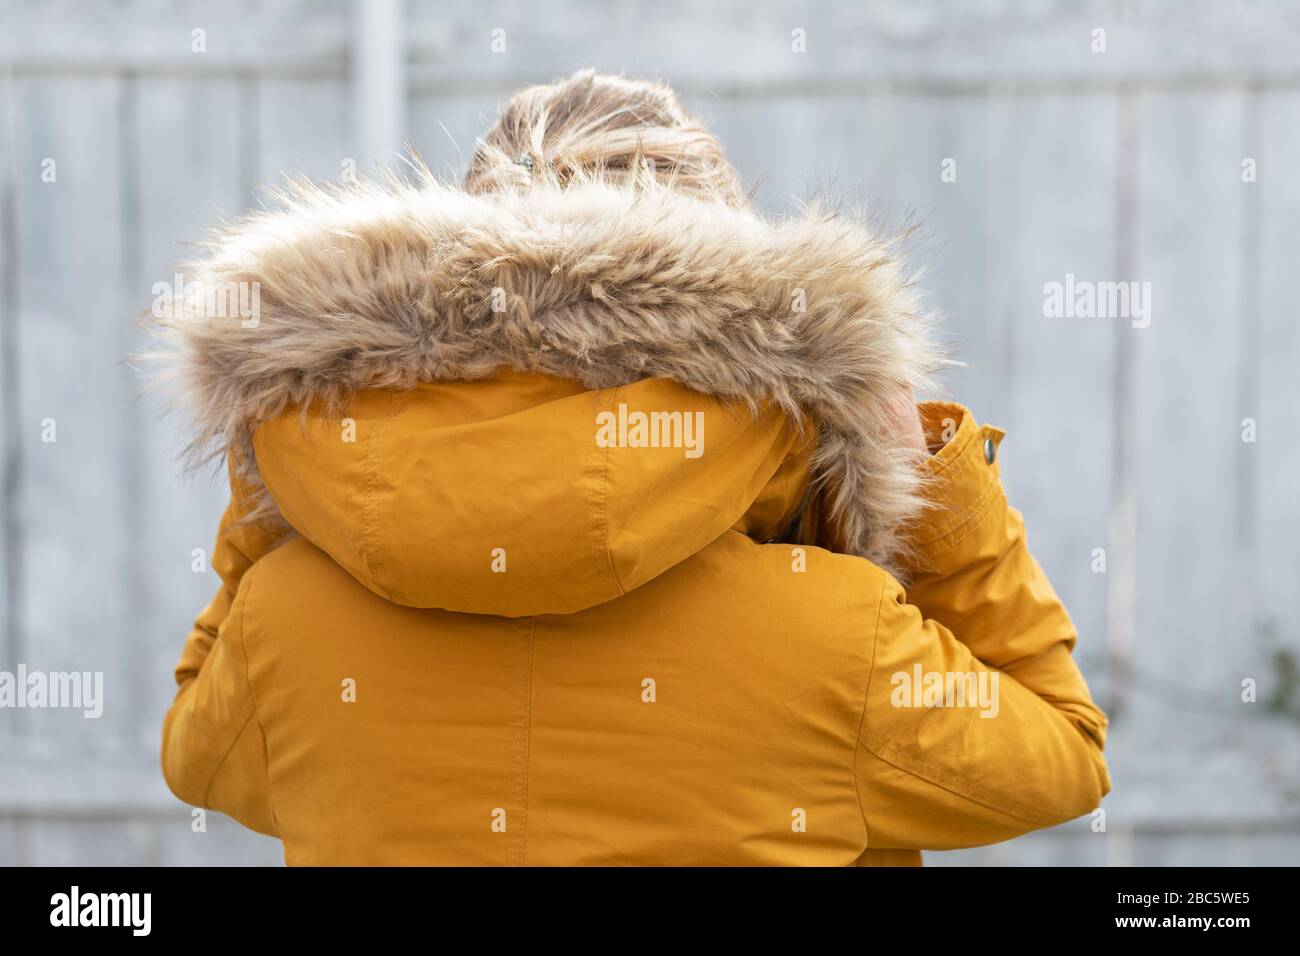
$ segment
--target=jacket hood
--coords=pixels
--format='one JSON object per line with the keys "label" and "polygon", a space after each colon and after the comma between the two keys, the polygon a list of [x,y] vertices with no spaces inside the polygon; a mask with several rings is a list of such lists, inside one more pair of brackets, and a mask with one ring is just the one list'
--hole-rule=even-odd
{"label": "jacket hood", "polygon": [[293,185],[276,208],[225,225],[205,244],[206,256],[183,267],[184,296],[158,323],[165,369],[198,426],[192,455],[225,454],[260,503],[254,516],[309,538],[371,589],[403,605],[513,615],[572,611],[606,601],[671,568],[733,527],[761,540],[787,536],[815,509],[830,546],[897,571],[908,523],[920,507],[918,471],[888,426],[888,400],[902,386],[925,387],[939,363],[892,245],[850,219],[816,208],[780,221],[645,182],[584,181],[473,196],[425,177],[415,184]]}

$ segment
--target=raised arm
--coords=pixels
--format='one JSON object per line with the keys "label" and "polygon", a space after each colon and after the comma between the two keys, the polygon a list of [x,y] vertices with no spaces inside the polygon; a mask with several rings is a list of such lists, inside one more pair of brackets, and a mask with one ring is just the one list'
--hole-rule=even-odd
{"label": "raised arm", "polygon": [[276,827],[266,784],[265,746],[248,682],[242,643],[242,606],[251,583],[245,576],[254,563],[274,546],[275,537],[264,528],[244,520],[252,506],[247,493],[231,469],[232,499],[221,522],[211,561],[222,582],[213,600],[196,618],[175,671],[178,693],[164,720],[161,757],[164,776],[173,793],[191,805],[219,810],[262,832],[275,835]]}
{"label": "raised arm", "polygon": [[1067,613],[1027,548],[1021,516],[1006,504],[996,459],[1003,432],[976,424],[966,410],[953,404],[922,407],[925,429],[932,439],[947,427],[950,438],[928,462],[930,508],[914,531],[915,560],[908,589],[883,573],[871,679],[867,693],[857,770],[860,800],[871,848],[954,848],[996,842],[1071,819],[1093,809],[1111,786],[1103,755],[1107,718],[1094,704],[1071,654],[1077,636]]}

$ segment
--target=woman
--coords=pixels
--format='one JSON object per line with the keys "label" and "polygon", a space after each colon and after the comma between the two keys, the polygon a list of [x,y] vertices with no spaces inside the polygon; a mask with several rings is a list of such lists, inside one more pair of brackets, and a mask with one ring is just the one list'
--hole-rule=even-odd
{"label": "woman", "polygon": [[[233,493],[212,561],[224,584],[194,626],[176,673],[180,690],[164,724],[162,768],[174,794],[282,839],[290,864],[919,864],[920,851],[1001,841],[1090,812],[1110,787],[1102,753],[1106,724],[1072,659],[1073,625],[1026,547],[1022,523],[1001,490],[996,450],[1004,435],[954,404],[913,405],[910,393],[939,365],[892,249],[843,218],[817,212],[774,224],[753,213],[717,143],[664,86],[587,73],[516,94],[478,148],[462,185],[299,187],[279,211],[259,213],[225,230],[187,278],[204,291],[167,324],[173,367],[199,424],[197,447],[226,455]],[[248,314],[210,308],[220,289],[247,291]]]}

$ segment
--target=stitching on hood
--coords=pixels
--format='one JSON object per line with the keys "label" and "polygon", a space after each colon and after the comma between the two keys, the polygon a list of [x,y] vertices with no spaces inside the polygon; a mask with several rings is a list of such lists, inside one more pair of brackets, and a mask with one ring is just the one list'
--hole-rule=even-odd
{"label": "stitching on hood", "polygon": [[[585,492],[591,513],[591,530],[594,558],[603,575],[607,576],[615,592],[620,596],[627,593],[622,583],[614,558],[609,527],[608,495],[609,449],[605,447],[598,447],[594,441],[584,473]],[[611,389],[609,397],[609,408],[617,407],[618,389]]]}

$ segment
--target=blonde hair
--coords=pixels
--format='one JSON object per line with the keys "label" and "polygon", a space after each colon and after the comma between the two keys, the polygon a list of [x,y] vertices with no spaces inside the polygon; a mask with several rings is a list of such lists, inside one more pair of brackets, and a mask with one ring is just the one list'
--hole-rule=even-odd
{"label": "blonde hair", "polygon": [[464,178],[465,189],[478,194],[508,188],[526,188],[538,180],[566,183],[575,178],[603,176],[617,180],[649,174],[672,190],[701,194],[738,208],[746,203],[737,172],[726,159],[720,144],[699,121],[682,107],[676,93],[665,84],[597,73],[589,68],[555,83],[529,87],[516,92],[505,104],[498,119],[480,141]]}

